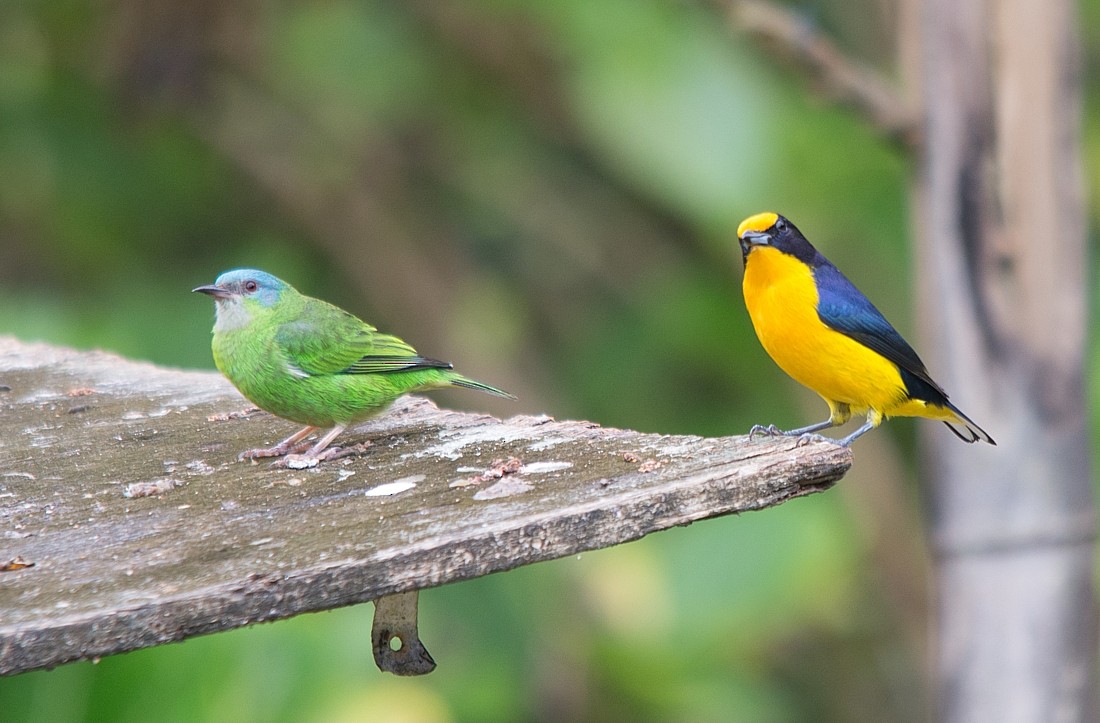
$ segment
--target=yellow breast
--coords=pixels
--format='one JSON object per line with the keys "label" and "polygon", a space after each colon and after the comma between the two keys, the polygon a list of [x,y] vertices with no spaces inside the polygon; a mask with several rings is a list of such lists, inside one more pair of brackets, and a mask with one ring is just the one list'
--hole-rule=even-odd
{"label": "yellow breast", "polygon": [[895,364],[849,337],[831,329],[822,322],[817,313],[818,295],[811,268],[794,257],[770,247],[754,247],[748,256],[743,285],[745,302],[758,338],[766,351],[784,372],[830,401],[849,405],[854,413],[861,414],[872,408],[890,416],[899,412],[906,405],[907,395],[901,377]]}

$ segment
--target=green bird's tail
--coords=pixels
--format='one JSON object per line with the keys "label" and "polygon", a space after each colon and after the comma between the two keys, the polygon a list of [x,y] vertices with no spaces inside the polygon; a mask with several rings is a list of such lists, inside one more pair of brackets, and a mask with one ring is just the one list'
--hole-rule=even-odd
{"label": "green bird's tail", "polygon": [[475,390],[487,393],[496,396],[512,400],[516,400],[515,396],[507,392],[483,383],[456,374],[448,380],[452,386]]}

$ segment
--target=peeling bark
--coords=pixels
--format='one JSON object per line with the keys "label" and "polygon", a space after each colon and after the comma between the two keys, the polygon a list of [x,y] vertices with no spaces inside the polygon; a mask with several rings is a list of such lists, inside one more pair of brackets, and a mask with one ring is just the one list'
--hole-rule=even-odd
{"label": "peeling bark", "polygon": [[[440,410],[424,398],[404,397],[385,415],[344,434],[344,443],[371,442],[366,453],[298,472],[236,461],[239,450],[283,438],[295,426],[261,412],[248,413],[246,403],[219,374],[163,369],[96,352],[78,352],[0,338],[0,400],[6,433],[0,436],[0,566],[19,557],[20,564],[0,574],[0,674],[12,674],[427,588],[638,539],[652,532],[714,516],[756,510],[831,487],[851,465],[850,451],[824,442],[800,446],[792,439],[705,438],[646,434],[539,416],[506,419]],[[140,482],[147,493],[126,496]]]}

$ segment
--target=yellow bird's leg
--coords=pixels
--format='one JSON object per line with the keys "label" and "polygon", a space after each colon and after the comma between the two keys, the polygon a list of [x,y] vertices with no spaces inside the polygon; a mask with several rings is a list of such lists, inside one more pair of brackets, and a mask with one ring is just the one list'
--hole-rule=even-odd
{"label": "yellow bird's leg", "polygon": [[791,430],[783,430],[772,424],[767,426],[758,424],[753,426],[750,430],[749,435],[750,440],[755,438],[757,435],[768,436],[798,436],[818,431],[835,425],[831,418],[820,422],[800,428]]}
{"label": "yellow bird's leg", "polygon": [[260,448],[247,450],[241,453],[237,458],[240,460],[279,456],[297,451],[305,446],[296,444],[318,428],[311,426],[306,426],[273,447],[267,448]]}
{"label": "yellow bird's leg", "polygon": [[837,442],[841,446],[847,447],[851,445],[853,441],[867,432],[881,424],[885,417],[880,411],[872,409],[868,411],[867,420],[863,425],[852,433]]}
{"label": "yellow bird's leg", "polygon": [[755,425],[750,429],[749,436],[751,441],[756,435],[775,436],[792,436],[805,437],[808,442],[811,436],[826,439],[820,435],[812,435],[817,431],[828,428],[841,425],[847,422],[851,416],[850,408],[847,404],[835,402],[825,399],[830,409],[830,417],[824,421],[799,428],[785,431],[780,429],[775,425]]}

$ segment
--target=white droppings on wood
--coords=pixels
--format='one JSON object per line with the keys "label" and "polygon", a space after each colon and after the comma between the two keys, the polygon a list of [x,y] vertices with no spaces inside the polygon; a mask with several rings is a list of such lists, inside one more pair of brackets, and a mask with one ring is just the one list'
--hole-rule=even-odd
{"label": "white droppings on wood", "polygon": [[444,441],[410,454],[417,457],[434,456],[457,461],[462,455],[460,451],[473,444],[495,444],[533,438],[534,434],[533,430],[527,428],[512,426],[505,423],[499,423],[478,428],[461,428],[453,430],[440,430],[438,437]]}
{"label": "white droppings on wood", "polygon": [[191,473],[204,476],[212,474],[216,471],[212,466],[202,460],[193,460],[185,465],[186,469]]}
{"label": "white droppings on wood", "polygon": [[535,452],[544,451],[571,440],[565,437],[548,436],[534,442],[527,447],[527,451]]}
{"label": "white droppings on wood", "polygon": [[300,454],[287,454],[283,459],[285,466],[289,469],[300,470],[313,468],[318,466],[319,461],[316,457]]}
{"label": "white droppings on wood", "polygon": [[533,485],[526,481],[513,475],[502,477],[502,478],[492,485],[475,493],[472,498],[479,501],[491,500],[521,494],[533,489]]}
{"label": "white droppings on wood", "polygon": [[426,475],[419,474],[403,478],[368,489],[364,494],[367,496],[391,496],[415,488],[418,483],[426,479]]}
{"label": "white droppings on wood", "polygon": [[541,461],[522,465],[519,474],[542,474],[572,468],[574,463],[566,461]]}
{"label": "white droppings on wood", "polygon": [[123,496],[127,498],[137,498],[153,496],[163,494],[183,485],[183,481],[173,478],[164,478],[155,480],[135,482],[125,485],[123,489]]}

